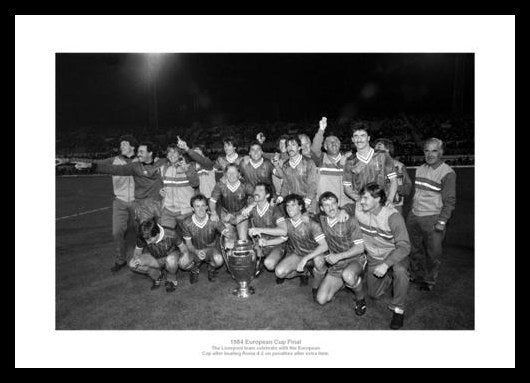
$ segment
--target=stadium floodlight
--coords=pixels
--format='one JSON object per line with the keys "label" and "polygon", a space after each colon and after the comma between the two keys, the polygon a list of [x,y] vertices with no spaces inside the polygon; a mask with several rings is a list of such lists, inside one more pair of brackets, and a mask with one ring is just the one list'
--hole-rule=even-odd
{"label": "stadium floodlight", "polygon": [[158,74],[160,70],[161,65],[163,61],[163,55],[159,53],[146,53],[147,68],[147,72],[149,91],[150,96],[149,99],[149,117],[150,127],[155,130],[158,130],[158,109],[157,90],[157,86],[156,86]]}

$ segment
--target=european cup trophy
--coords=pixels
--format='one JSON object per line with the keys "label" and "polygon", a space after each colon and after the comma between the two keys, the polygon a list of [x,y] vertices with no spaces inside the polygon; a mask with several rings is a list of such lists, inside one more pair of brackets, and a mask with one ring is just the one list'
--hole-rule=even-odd
{"label": "european cup trophy", "polygon": [[232,293],[238,297],[243,298],[247,298],[255,292],[254,288],[250,284],[253,279],[254,279],[256,268],[257,255],[252,241],[244,240],[238,240],[234,242],[234,240],[221,237],[221,247],[226,264],[232,276],[238,284],[238,287],[234,289]]}

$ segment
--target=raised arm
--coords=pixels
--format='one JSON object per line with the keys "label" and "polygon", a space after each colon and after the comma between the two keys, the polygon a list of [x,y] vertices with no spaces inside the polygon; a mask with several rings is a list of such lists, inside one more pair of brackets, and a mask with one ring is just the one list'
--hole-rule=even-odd
{"label": "raised arm", "polygon": [[320,158],[322,154],[322,147],[324,139],[324,133],[327,126],[327,121],[326,117],[324,117],[320,120],[319,124],[319,128],[314,137],[312,142],[311,149],[312,153],[317,157]]}
{"label": "raised arm", "polygon": [[208,170],[212,170],[214,165],[213,161],[212,161],[208,158],[198,153],[193,150],[188,149],[186,152],[190,157],[193,160],[203,167],[204,169]]}
{"label": "raised arm", "polygon": [[135,163],[131,163],[124,165],[114,165],[106,163],[100,163],[94,162],[92,166],[95,166],[95,171],[106,174],[126,176],[132,176],[136,174],[136,168]]}

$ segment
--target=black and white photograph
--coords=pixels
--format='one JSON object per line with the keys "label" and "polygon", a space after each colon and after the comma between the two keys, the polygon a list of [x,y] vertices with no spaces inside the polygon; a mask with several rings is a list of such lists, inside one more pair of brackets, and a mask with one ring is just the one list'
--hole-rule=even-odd
{"label": "black and white photograph", "polygon": [[57,113],[56,224],[57,329],[307,330],[372,329],[452,330],[474,329],[474,57],[472,53],[318,54],[263,53],[259,54],[56,54]]}
{"label": "black and white photograph", "polygon": [[[485,206],[478,176],[494,177],[481,159],[493,153],[478,137],[504,131],[514,135],[514,125],[486,131],[484,110],[476,108],[484,94],[481,68],[485,58],[471,45],[408,47],[364,49],[346,38],[342,49],[297,49],[288,43],[283,49],[254,48],[189,49],[187,44],[106,44],[52,45],[45,55],[48,74],[44,79],[48,92],[43,160],[47,160],[45,201],[48,217],[41,225],[55,237],[43,239],[50,254],[40,257],[48,282],[32,284],[32,290],[42,288],[49,301],[36,302],[36,310],[47,309],[45,327],[53,337],[107,337],[126,336],[129,345],[147,330],[181,340],[179,352],[203,362],[274,357],[289,365],[289,358],[331,359],[344,353],[352,339],[377,339],[388,344],[410,337],[409,346],[427,351],[429,335],[463,340],[481,333],[482,304],[487,304],[492,315],[501,315],[503,303],[479,288],[486,277],[492,290],[497,277],[480,270],[485,261],[494,262],[501,254],[489,254],[489,240],[476,231],[495,204],[490,195],[502,185],[490,185]],[[16,169],[17,243],[29,245],[27,234],[19,239],[18,205],[19,165]],[[39,128],[34,126],[26,133],[16,122],[16,145]],[[30,65],[16,59],[16,71],[27,71]],[[16,118],[21,93],[16,89]],[[507,262],[515,261],[507,248]],[[506,218],[491,219],[496,226]],[[16,287],[15,306],[20,307]]]}

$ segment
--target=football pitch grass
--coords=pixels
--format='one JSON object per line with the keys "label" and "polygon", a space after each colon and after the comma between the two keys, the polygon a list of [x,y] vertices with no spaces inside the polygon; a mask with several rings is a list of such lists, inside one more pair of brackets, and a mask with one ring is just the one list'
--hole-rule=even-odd
{"label": "football pitch grass", "polygon": [[[179,285],[174,293],[167,293],[163,287],[156,291],[150,291],[151,281],[145,276],[134,273],[125,268],[114,276],[109,269],[113,264],[114,248],[112,238],[112,184],[110,176],[56,177],[56,329],[61,330],[347,330],[387,330],[392,314],[387,307],[390,300],[389,294],[377,301],[367,299],[368,310],[364,316],[358,318],[353,312],[353,293],[347,289],[341,290],[330,304],[321,306],[312,301],[311,286],[299,287],[299,279],[288,280],[276,286],[274,274],[266,271],[252,283],[257,292],[248,299],[241,299],[230,294],[236,283],[223,267],[220,271],[216,282],[210,283],[207,279],[205,264],[201,269],[200,282],[194,285],[189,285],[188,272],[178,272]],[[437,287],[433,292],[421,292],[414,285],[410,286],[403,330],[474,330],[474,168],[458,168],[457,173],[457,207],[448,226],[444,249],[444,258]],[[130,258],[134,245],[134,233],[129,232],[128,239]],[[410,210],[405,205],[405,214]]]}

